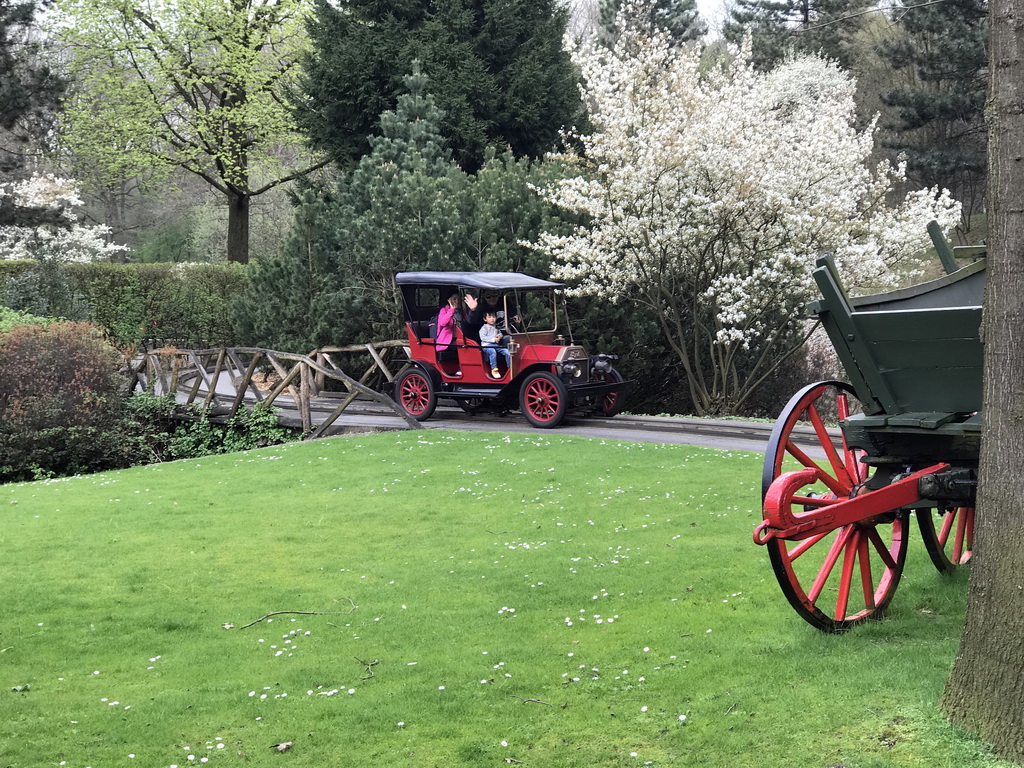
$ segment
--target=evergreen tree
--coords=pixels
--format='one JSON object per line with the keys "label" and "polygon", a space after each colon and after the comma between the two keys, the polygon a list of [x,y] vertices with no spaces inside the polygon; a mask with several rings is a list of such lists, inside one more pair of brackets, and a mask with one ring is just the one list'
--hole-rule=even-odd
{"label": "evergreen tree", "polygon": [[304,62],[303,94],[296,101],[296,113],[313,146],[324,151],[346,166],[371,150],[367,141],[381,112],[394,109],[403,78],[416,58],[430,79],[442,115],[440,129],[460,166],[473,173],[481,166],[487,146],[510,147],[515,156],[539,157],[558,143],[560,129],[576,124],[583,114],[575,74],[561,43],[569,12],[556,0],[406,0],[384,4],[376,0],[317,0],[309,26],[313,49]]}
{"label": "evergreen tree", "polygon": [[470,269],[466,247],[469,224],[465,209],[468,178],[453,162],[437,127],[441,116],[426,88],[427,77],[416,67],[406,81],[408,92],[399,97],[396,110],[382,114],[379,133],[370,139],[372,150],[329,196],[319,198],[309,189],[298,202],[296,225],[280,256],[256,267],[249,292],[236,306],[236,315],[249,341],[289,351],[310,349],[326,344],[395,338],[398,330],[398,299],[394,284],[395,272],[419,269]]}
{"label": "evergreen tree", "polygon": [[[633,3],[627,6],[627,15],[639,17],[631,20],[633,26],[642,21],[642,26],[653,32],[657,30],[665,33],[678,44],[698,40],[707,32],[707,25],[700,15],[695,0],[648,0],[639,4]],[[599,0],[599,21],[601,30],[599,34],[611,45],[620,33],[616,21],[623,4],[623,0]]]}
{"label": "evergreen tree", "polygon": [[63,90],[63,82],[40,56],[42,49],[41,37],[35,29],[34,21],[38,3],[33,0],[0,0],[0,174],[9,174],[20,167],[32,141],[44,135],[50,127]]}
{"label": "evergreen tree", "polygon": [[899,23],[897,38],[882,45],[880,52],[893,69],[910,74],[910,85],[883,93],[883,102],[892,109],[883,123],[885,144],[906,153],[909,177],[920,186],[940,186],[950,189],[964,204],[964,229],[970,229],[970,215],[983,209],[987,161],[987,136],[984,115],[986,93],[988,17],[986,0],[948,0],[939,4],[904,3],[905,8],[894,11]]}
{"label": "evergreen tree", "polygon": [[864,12],[876,4],[871,0],[736,0],[722,33],[729,42],[739,43],[749,31],[752,39],[753,59],[756,67],[765,71],[780,64],[790,52],[821,54],[847,67],[851,64],[848,43],[864,23]]}

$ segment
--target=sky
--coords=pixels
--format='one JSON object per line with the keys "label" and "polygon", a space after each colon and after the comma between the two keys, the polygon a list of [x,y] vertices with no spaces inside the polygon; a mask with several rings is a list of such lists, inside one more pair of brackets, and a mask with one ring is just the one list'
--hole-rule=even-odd
{"label": "sky", "polygon": [[713,27],[720,23],[720,17],[724,15],[724,10],[727,0],[697,0],[697,5],[703,17],[708,21],[709,25]]}

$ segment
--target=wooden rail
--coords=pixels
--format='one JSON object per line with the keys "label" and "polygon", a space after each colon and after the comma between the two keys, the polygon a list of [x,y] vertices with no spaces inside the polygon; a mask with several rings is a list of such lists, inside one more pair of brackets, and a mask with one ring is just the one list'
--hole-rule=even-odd
{"label": "wooden rail", "polygon": [[[307,355],[282,352],[257,347],[235,347],[198,350],[184,350],[171,347],[144,352],[130,366],[129,391],[148,391],[159,396],[184,395],[184,404],[193,404],[200,400],[203,408],[230,403],[226,416],[232,417],[243,407],[247,394],[258,403],[268,406],[286,392],[290,397],[301,419],[303,431],[307,438],[320,437],[357,398],[368,399],[391,409],[412,429],[422,428],[420,424],[403,412],[390,397],[378,391],[392,382],[401,370],[392,372],[392,366],[407,359],[405,342],[396,340],[339,347],[323,347]],[[326,419],[314,427],[311,409],[311,399],[324,396],[328,380],[340,382],[343,388],[342,401]],[[356,362],[360,356],[371,361],[358,379],[346,373],[340,364],[346,355]],[[257,381],[267,382],[270,372],[277,375],[267,388],[261,389]]]}

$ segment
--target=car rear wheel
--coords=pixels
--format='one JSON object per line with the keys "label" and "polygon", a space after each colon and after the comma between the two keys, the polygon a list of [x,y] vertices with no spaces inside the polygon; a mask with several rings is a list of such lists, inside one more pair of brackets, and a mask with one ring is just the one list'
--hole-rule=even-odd
{"label": "car rear wheel", "polygon": [[[623,395],[622,390],[601,395],[595,398],[595,414],[606,417],[613,417],[621,411],[623,406]],[[613,367],[606,371],[594,374],[591,379],[593,382],[614,383],[621,384],[624,380],[621,374]]]}

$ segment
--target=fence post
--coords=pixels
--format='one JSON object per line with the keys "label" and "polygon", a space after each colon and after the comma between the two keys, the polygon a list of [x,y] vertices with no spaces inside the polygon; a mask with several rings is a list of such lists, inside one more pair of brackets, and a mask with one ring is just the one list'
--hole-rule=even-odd
{"label": "fence post", "polygon": [[303,432],[307,433],[311,430],[312,426],[310,403],[311,386],[312,382],[311,371],[308,365],[304,361],[297,364],[302,365],[300,375],[299,402],[298,404],[302,421]]}

